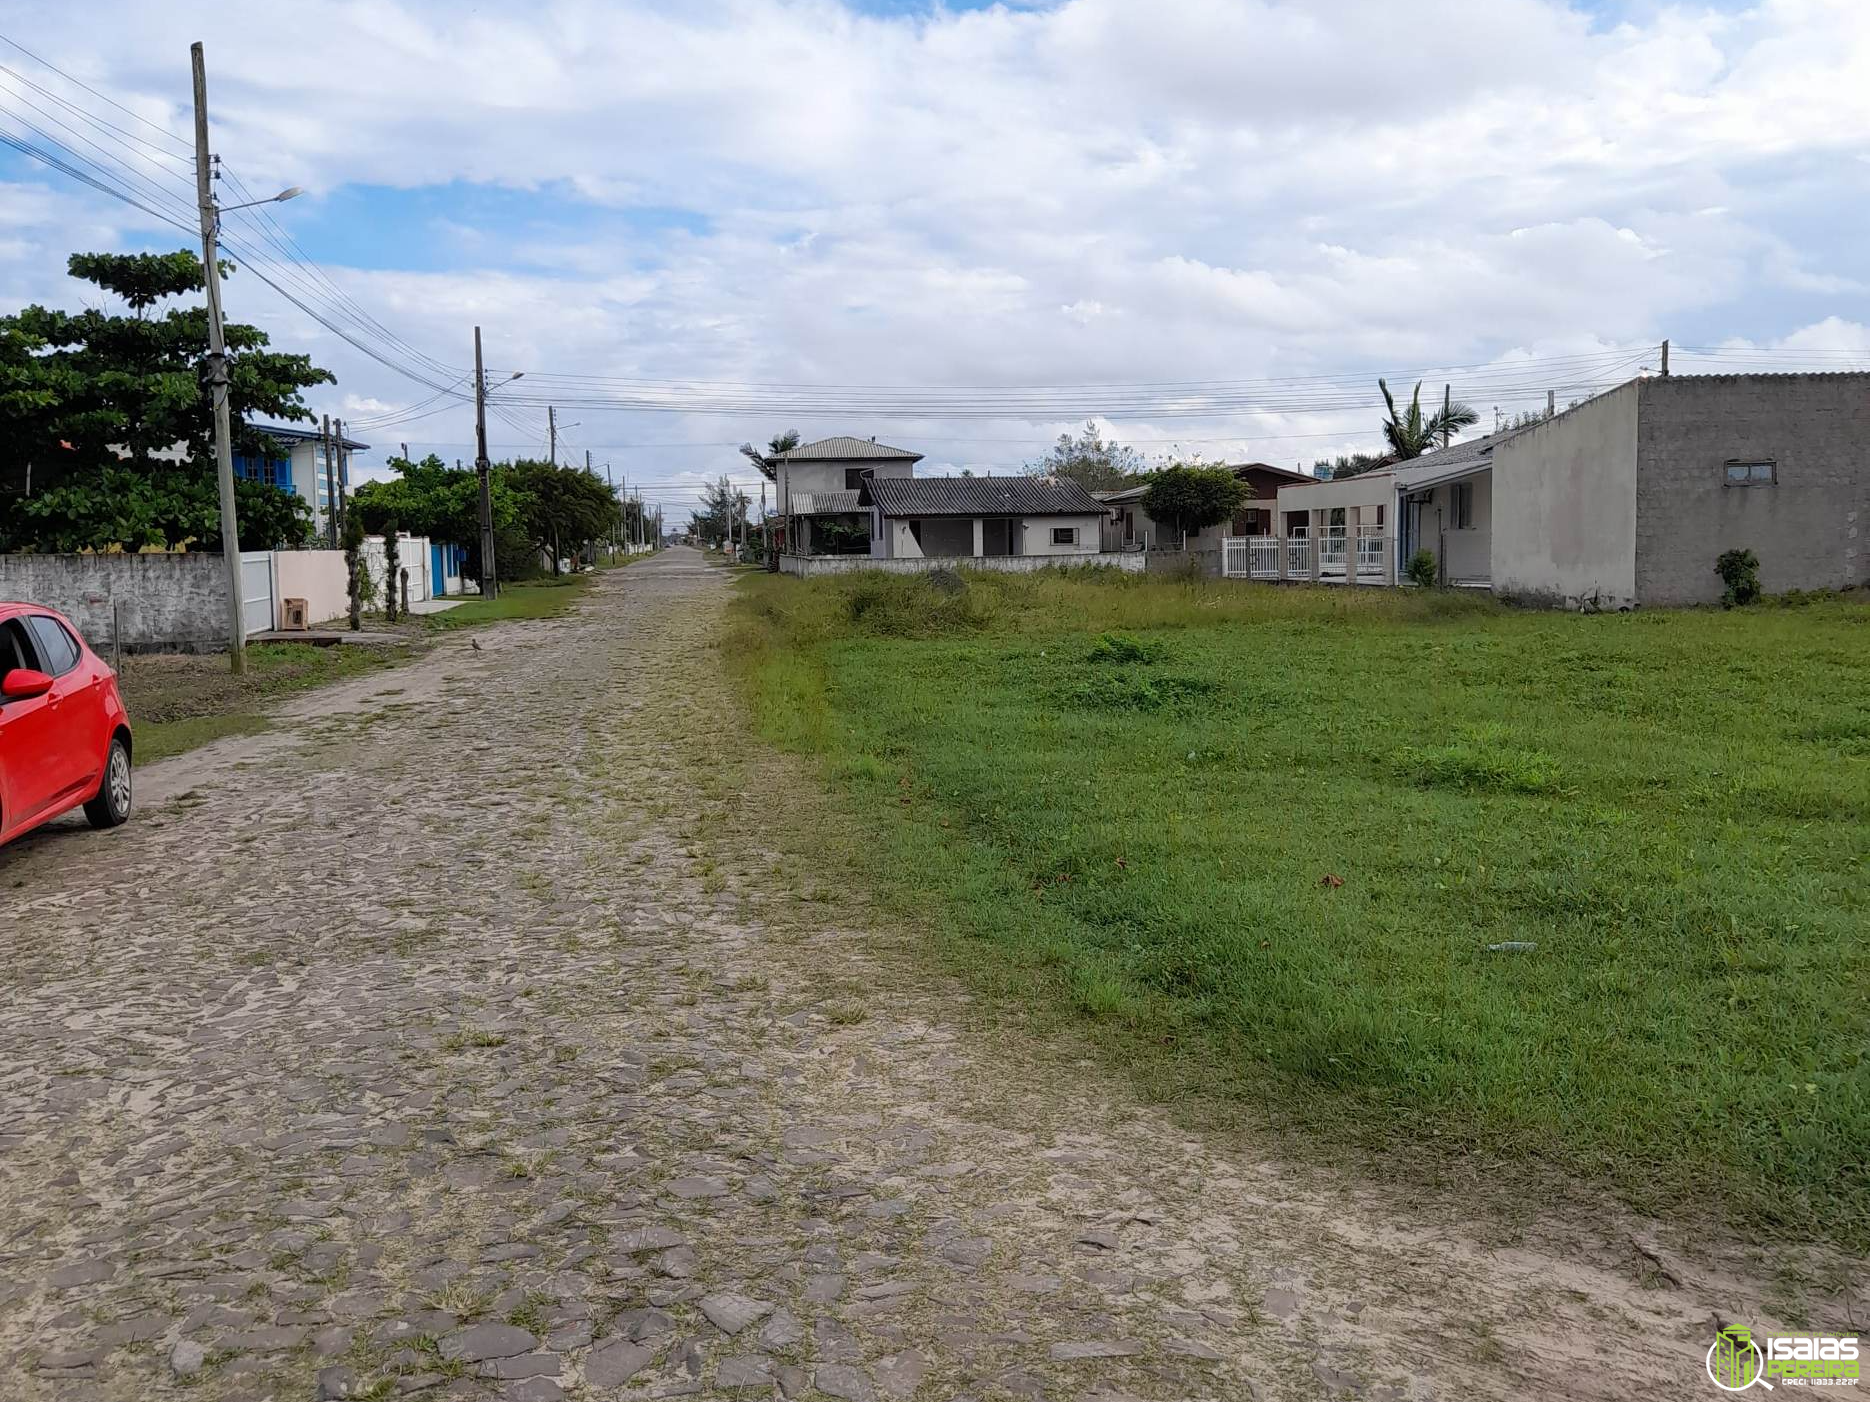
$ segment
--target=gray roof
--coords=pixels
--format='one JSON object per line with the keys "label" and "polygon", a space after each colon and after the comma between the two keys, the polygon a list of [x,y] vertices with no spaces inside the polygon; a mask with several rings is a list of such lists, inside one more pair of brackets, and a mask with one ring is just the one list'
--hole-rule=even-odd
{"label": "gray roof", "polygon": [[861,508],[859,492],[855,489],[814,492],[794,492],[790,494],[789,509],[790,514],[804,516],[839,515],[858,512]]}
{"label": "gray roof", "polygon": [[[252,432],[265,435],[281,442],[315,441],[321,438],[320,430],[259,423],[245,425]],[[366,450],[370,445],[344,437],[339,443],[345,450]]]}
{"label": "gray roof", "polygon": [[1524,432],[1525,428],[1515,428],[1492,433],[1465,443],[1457,443],[1396,465],[1391,469],[1401,490],[1413,490],[1490,467],[1493,450],[1502,443]]}
{"label": "gray roof", "polygon": [[836,436],[800,446],[780,454],[769,456],[768,462],[787,461],[791,462],[820,460],[845,461],[888,459],[919,461],[923,455],[904,449],[878,443],[873,439],[864,439],[848,436]]}
{"label": "gray roof", "polygon": [[868,478],[862,489],[862,501],[876,504],[886,517],[952,515],[971,516],[1105,515],[1107,509],[1074,480],[1023,475],[1015,476],[915,478]]}

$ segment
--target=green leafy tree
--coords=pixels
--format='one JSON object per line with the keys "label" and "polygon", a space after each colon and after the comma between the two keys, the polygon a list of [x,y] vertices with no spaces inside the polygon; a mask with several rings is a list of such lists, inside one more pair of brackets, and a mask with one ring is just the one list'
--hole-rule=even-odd
{"label": "green leafy tree", "polygon": [[1385,380],[1379,378],[1379,385],[1389,414],[1381,426],[1393,460],[1413,459],[1443,444],[1443,438],[1478,423],[1478,413],[1464,403],[1445,397],[1443,407],[1431,414],[1424,415],[1420,402],[1421,382],[1417,383],[1408,410],[1400,414]]}
{"label": "green leafy tree", "polygon": [[[212,445],[213,413],[203,371],[209,347],[200,258],[183,250],[164,254],[74,254],[67,265],[71,274],[98,287],[102,304],[75,313],[33,305],[0,320],[0,494],[0,548],[46,550],[219,544],[219,502]],[[279,446],[244,424],[261,417],[288,421],[312,417],[300,398],[304,389],[333,379],[304,356],[270,351],[266,335],[251,325],[226,325],[230,406],[237,452],[277,455]],[[292,495],[263,484],[247,483],[240,497],[256,514],[256,533],[241,530],[242,547],[303,538],[295,524],[301,512],[272,500]]]}
{"label": "green leafy tree", "polygon": [[396,622],[398,615],[400,555],[398,522],[393,517],[384,524],[382,532],[385,566],[384,575],[385,615],[388,622]]}
{"label": "green leafy tree", "polygon": [[733,536],[736,523],[745,517],[749,504],[748,495],[733,486],[726,475],[704,487],[699,507],[691,511],[689,531],[710,548],[721,548]]}
{"label": "green leafy tree", "polygon": [[1062,434],[1045,456],[1024,466],[1030,475],[1063,477],[1076,482],[1088,491],[1109,490],[1131,485],[1146,469],[1142,454],[1125,445],[1103,439],[1095,421],[1089,421],[1080,435]]}
{"label": "green leafy tree", "polygon": [[525,530],[532,545],[550,556],[552,574],[560,573],[560,562],[567,552],[579,555],[589,543],[609,536],[621,519],[621,507],[607,484],[593,473],[580,468],[564,468],[545,461],[519,460],[504,469],[505,484],[514,492],[518,508],[518,524]]}
{"label": "green leafy tree", "polygon": [[1144,512],[1157,522],[1188,535],[1230,519],[1241,504],[1251,497],[1249,485],[1224,466],[1204,467],[1175,465],[1150,473],[1139,503]]}
{"label": "green leafy tree", "polygon": [[765,453],[756,449],[750,441],[739,445],[739,452],[750,460],[767,480],[776,480],[777,466],[773,459],[779,455],[798,447],[802,441],[798,430],[792,429],[776,435],[770,439]]}

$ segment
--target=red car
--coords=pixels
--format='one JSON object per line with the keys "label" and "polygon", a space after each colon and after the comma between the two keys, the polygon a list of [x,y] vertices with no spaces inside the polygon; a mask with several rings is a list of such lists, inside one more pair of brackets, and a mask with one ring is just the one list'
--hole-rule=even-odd
{"label": "red car", "polygon": [[31,605],[0,602],[0,845],[81,804],[94,827],[111,828],[127,820],[132,810],[131,729],[113,671],[85,644],[66,619],[51,610]]}

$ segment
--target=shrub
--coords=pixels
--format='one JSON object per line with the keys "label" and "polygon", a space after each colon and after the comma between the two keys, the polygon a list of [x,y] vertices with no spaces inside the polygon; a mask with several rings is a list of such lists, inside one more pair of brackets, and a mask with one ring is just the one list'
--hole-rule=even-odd
{"label": "shrub", "polygon": [[1088,659],[1095,662],[1130,663],[1146,664],[1154,660],[1158,654],[1159,649],[1130,635],[1106,632],[1099,637],[1089,651]]}
{"label": "shrub", "polygon": [[1439,580],[1439,562],[1431,550],[1424,548],[1414,552],[1407,565],[1407,576],[1416,585],[1423,588],[1431,588],[1436,586]]}
{"label": "shrub", "polygon": [[1723,606],[1729,608],[1750,604],[1759,599],[1761,592],[1757,571],[1759,562],[1753,551],[1745,549],[1724,551],[1718,558],[1715,569],[1726,585],[1722,600]]}

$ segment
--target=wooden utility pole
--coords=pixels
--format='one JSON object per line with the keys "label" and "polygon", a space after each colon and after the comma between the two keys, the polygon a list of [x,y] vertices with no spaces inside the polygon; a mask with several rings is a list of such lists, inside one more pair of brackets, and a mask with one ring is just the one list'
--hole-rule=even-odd
{"label": "wooden utility pole", "polygon": [[1452,429],[1448,419],[1451,412],[1451,385],[1445,383],[1444,387],[1443,434],[1443,449],[1449,447],[1451,443]]}
{"label": "wooden utility pole", "polygon": [[208,372],[213,406],[215,447],[223,550],[228,581],[231,666],[234,674],[245,674],[243,590],[231,442],[228,378],[218,262],[218,213],[214,204],[212,159],[209,151],[204,46],[198,41],[191,46],[196,157],[196,181],[209,326]]}
{"label": "wooden utility pole", "polygon": [[554,406],[548,406],[549,456],[549,460],[556,468],[556,429],[555,410]]}
{"label": "wooden utility pole", "polygon": [[483,599],[495,598],[497,588],[494,557],[494,535],[490,481],[490,461],[488,457],[486,430],[486,383],[482,357],[481,328],[474,326],[476,433],[476,468],[478,484],[480,527],[480,588]]}

